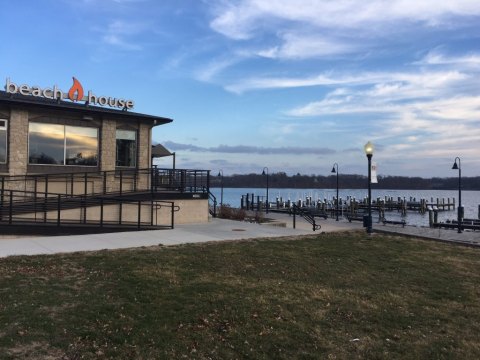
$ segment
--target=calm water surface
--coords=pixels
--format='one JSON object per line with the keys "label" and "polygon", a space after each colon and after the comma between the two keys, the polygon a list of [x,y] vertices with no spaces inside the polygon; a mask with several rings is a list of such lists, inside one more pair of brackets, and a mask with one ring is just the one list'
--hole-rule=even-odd
{"label": "calm water surface", "polygon": [[[372,198],[376,199],[377,197],[384,198],[385,196],[392,197],[396,200],[399,197],[408,199],[413,198],[417,200],[424,199],[435,202],[437,198],[442,199],[449,200],[455,199],[455,203],[458,207],[458,190],[386,190],[372,189]],[[270,202],[274,202],[277,197],[281,198],[285,201],[289,200],[294,201],[303,200],[307,197],[311,197],[314,201],[327,199],[327,201],[332,200],[336,193],[336,189],[269,189],[269,198]],[[266,196],[266,188],[224,188],[223,195],[223,203],[231,205],[233,207],[240,207],[241,195],[252,194],[256,196]],[[479,218],[480,195],[480,191],[462,191],[462,204],[465,209],[465,218]],[[428,212],[423,215],[410,210],[404,219],[409,225],[428,226]],[[367,190],[355,189],[339,189],[339,197],[346,201],[347,198],[364,199],[367,195]],[[440,211],[437,219],[441,221],[456,219],[456,210]],[[402,219],[400,213],[396,212],[386,212],[385,217],[389,220],[398,220]],[[218,202],[220,202],[221,194],[221,188],[211,188],[211,192],[216,196]],[[377,220],[374,213],[374,222]]]}

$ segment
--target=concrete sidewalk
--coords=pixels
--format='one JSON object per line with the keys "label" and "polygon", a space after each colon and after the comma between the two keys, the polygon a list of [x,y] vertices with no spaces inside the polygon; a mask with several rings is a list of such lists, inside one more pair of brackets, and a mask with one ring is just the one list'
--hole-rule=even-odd
{"label": "concrete sidewalk", "polygon": [[[115,249],[162,245],[173,245],[202,242],[278,237],[314,234],[310,225],[301,219],[297,219],[297,227],[293,230],[291,219],[277,219],[285,223],[287,227],[267,225],[213,218],[207,223],[183,225],[177,225],[175,229],[169,230],[134,231],[85,235],[22,237],[10,237],[6,236],[0,239],[0,257],[15,255],[32,255],[62,253],[82,251],[95,251],[105,249]],[[353,227],[348,223],[327,225],[322,222],[322,230],[315,232],[345,230]]]}
{"label": "concrete sidewalk", "polygon": [[402,227],[397,225],[383,225],[379,224],[374,226],[374,231],[408,236],[412,236],[425,239],[458,244],[469,246],[480,247],[480,232],[478,231],[465,230],[461,233],[458,233],[456,229],[445,229],[411,226]]}
{"label": "concrete sidewalk", "polygon": [[[259,238],[268,238],[304,235],[313,235],[317,233],[353,230],[363,230],[362,223],[356,222],[351,223],[344,219],[337,222],[333,219],[318,219],[322,228],[314,233],[312,226],[300,217],[296,217],[296,228],[293,230],[293,217],[285,214],[276,214],[272,213],[267,216],[276,220],[277,226],[213,218],[207,223],[183,225],[178,225],[172,230],[135,231],[87,235],[14,237],[4,236],[0,238],[0,257],[15,255],[33,255],[76,252],[81,251],[96,251],[106,249],[115,249],[162,245],[174,245],[191,243]],[[451,242],[474,246],[480,246],[480,232],[466,231],[460,234],[453,230],[423,228],[423,227],[374,224],[374,231],[419,237],[433,240]]]}

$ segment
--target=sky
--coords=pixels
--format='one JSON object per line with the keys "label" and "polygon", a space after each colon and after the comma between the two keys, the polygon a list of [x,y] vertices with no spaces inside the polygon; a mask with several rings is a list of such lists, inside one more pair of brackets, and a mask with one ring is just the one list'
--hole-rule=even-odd
{"label": "sky", "polygon": [[[472,0],[160,0],[0,0],[2,31],[0,35],[0,88],[8,77],[13,83],[70,89],[73,76],[95,94],[135,100],[134,112],[173,118],[173,123],[153,128],[153,142],[162,144],[176,154],[176,168],[204,169],[231,174],[261,173],[265,166],[271,172],[329,175],[334,163],[338,164],[340,174],[366,174],[368,169],[363,146],[370,140],[375,146],[373,157],[380,176],[457,177],[459,171],[451,169],[455,158],[461,158],[462,176],[480,176],[480,1]],[[172,158],[158,159],[158,166],[171,167]]]}

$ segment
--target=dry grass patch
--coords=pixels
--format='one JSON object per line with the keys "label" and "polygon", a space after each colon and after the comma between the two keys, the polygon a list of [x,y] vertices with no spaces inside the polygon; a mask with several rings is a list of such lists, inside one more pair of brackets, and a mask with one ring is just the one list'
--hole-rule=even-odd
{"label": "dry grass patch", "polygon": [[29,358],[139,359],[164,358],[233,359],[237,358],[270,359],[428,358],[443,359],[480,358],[479,250],[405,238],[377,235],[370,237],[358,232],[296,237],[187,245],[52,256],[13,257],[0,260],[0,353],[4,359]]}

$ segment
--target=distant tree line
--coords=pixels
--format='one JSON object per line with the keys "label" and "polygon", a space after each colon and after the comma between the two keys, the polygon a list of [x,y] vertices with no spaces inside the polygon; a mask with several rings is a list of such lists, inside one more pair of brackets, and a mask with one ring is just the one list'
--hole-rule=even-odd
{"label": "distant tree line", "polygon": [[[372,188],[383,189],[444,190],[453,190],[458,189],[458,177],[440,178],[430,178],[395,176],[378,176],[378,184],[372,184]],[[317,188],[321,189],[328,188],[336,189],[336,175],[325,176],[317,175],[305,175],[297,174],[289,177],[285,172],[277,172],[268,175],[269,188]],[[256,174],[252,173],[243,175],[237,174],[223,177],[223,186],[230,188],[261,188],[266,187],[266,175]],[[339,187],[349,189],[363,189],[367,187],[367,177],[362,175],[339,174]],[[462,177],[462,190],[480,190],[480,177]],[[211,187],[221,187],[221,177],[211,174]]]}

